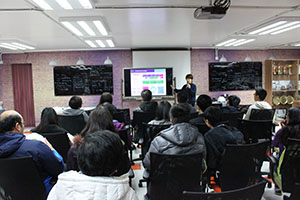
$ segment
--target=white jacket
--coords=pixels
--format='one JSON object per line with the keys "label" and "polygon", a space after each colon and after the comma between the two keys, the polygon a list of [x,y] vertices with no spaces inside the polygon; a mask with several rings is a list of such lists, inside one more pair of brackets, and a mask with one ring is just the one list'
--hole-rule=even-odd
{"label": "white jacket", "polygon": [[129,181],[127,174],[120,177],[95,177],[89,176],[79,173],[75,171],[71,171],[60,174],[58,177],[58,181],[52,189],[47,199],[50,200],[137,200],[137,197],[134,191],[129,185],[128,181]]}
{"label": "white jacket", "polygon": [[244,119],[249,120],[250,118],[252,108],[253,109],[272,109],[272,108],[268,102],[264,101],[257,101],[249,107],[245,116]]}

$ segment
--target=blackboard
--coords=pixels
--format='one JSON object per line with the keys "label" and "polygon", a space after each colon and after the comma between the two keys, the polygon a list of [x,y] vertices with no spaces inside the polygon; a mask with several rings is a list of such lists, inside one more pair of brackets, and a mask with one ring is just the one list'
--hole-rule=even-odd
{"label": "blackboard", "polygon": [[209,63],[209,91],[224,91],[245,90],[252,90],[258,87],[262,87],[262,62],[219,62],[217,63]]}
{"label": "blackboard", "polygon": [[55,94],[56,96],[65,95],[92,95],[101,94],[104,92],[108,92],[113,93],[113,76],[112,65],[98,65],[86,66],[80,65],[82,66],[58,66],[54,67],[54,82]]}

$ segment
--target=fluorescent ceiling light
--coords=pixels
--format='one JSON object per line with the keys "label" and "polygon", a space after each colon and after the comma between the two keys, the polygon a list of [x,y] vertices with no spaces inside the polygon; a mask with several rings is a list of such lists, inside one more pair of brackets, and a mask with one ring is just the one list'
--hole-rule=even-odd
{"label": "fluorescent ceiling light", "polygon": [[25,48],[33,50],[31,49],[35,49],[35,48],[30,46],[18,43],[14,42],[12,42],[13,45]]}
{"label": "fluorescent ceiling light", "polygon": [[112,40],[108,39],[110,40],[106,40],[106,41],[109,46],[110,47],[114,47],[115,46]]}
{"label": "fluorescent ceiling light", "polygon": [[297,44],[293,44],[293,46],[300,46],[300,43],[295,43]]}
{"label": "fluorescent ceiling light", "polygon": [[63,22],[60,22],[71,31],[78,36],[83,36],[83,34],[75,27],[69,22],[65,22],[67,21]]}
{"label": "fluorescent ceiling light", "polygon": [[67,0],[56,0],[57,3],[63,8],[68,10],[72,10],[73,8],[72,7]]}
{"label": "fluorescent ceiling light", "polygon": [[96,36],[95,32],[91,29],[85,21],[77,21],[78,24],[83,28],[85,32],[89,34],[91,36]]}
{"label": "fluorescent ceiling light", "polygon": [[245,41],[247,39],[239,39],[239,40],[229,43],[225,45],[226,47],[231,46],[232,46],[241,42]]}
{"label": "fluorescent ceiling light", "polygon": [[33,2],[34,2],[39,5],[39,6],[45,10],[53,10],[53,8],[43,0],[33,0]]}
{"label": "fluorescent ceiling light", "polygon": [[238,46],[248,43],[255,41],[255,39],[249,39],[235,44],[232,46]]}
{"label": "fluorescent ceiling light", "polygon": [[273,24],[267,26],[251,32],[249,34],[251,35],[256,34],[263,31],[270,29],[283,24],[287,22],[285,21],[280,21],[278,22],[277,22]]}
{"label": "fluorescent ceiling light", "polygon": [[85,41],[90,47],[95,48],[97,47],[93,42],[89,40],[85,40]]}
{"label": "fluorescent ceiling light", "polygon": [[17,48],[8,46],[1,44],[0,43],[0,47],[6,48],[12,50],[19,50]]}
{"label": "fluorescent ceiling light", "polygon": [[218,44],[215,46],[222,46],[229,43],[236,41],[236,39],[231,39],[229,40],[228,40],[224,42]]}
{"label": "fluorescent ceiling light", "polygon": [[102,22],[97,20],[98,21],[93,21],[93,22],[101,34],[105,36],[108,35],[108,34]]}
{"label": "fluorescent ceiling light", "polygon": [[88,9],[92,9],[93,8],[92,5],[89,0],[79,0],[80,4],[84,7],[82,8]]}
{"label": "fluorescent ceiling light", "polygon": [[8,43],[2,43],[0,44],[5,45],[12,48],[16,48],[21,50],[25,50],[27,49],[23,47],[19,47]]}
{"label": "fluorescent ceiling light", "polygon": [[299,28],[300,26],[300,24],[297,24],[297,25],[283,29],[276,32],[271,33],[271,35],[274,35],[284,32],[294,29]]}
{"label": "fluorescent ceiling light", "polygon": [[96,42],[99,46],[103,48],[106,47],[104,43],[100,40],[96,40]]}
{"label": "fluorescent ceiling light", "polygon": [[265,35],[270,33],[275,32],[282,29],[295,25],[300,23],[299,21],[296,21],[292,22],[285,24],[281,26],[279,26],[275,28],[265,31],[259,34],[260,35]]}

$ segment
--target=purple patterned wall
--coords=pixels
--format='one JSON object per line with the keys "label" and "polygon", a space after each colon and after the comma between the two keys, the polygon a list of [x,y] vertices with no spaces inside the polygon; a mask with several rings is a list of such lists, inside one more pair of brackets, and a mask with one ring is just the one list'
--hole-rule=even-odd
{"label": "purple patterned wall", "polygon": [[[208,64],[210,62],[215,62],[214,57],[214,50],[206,49],[195,49],[197,50],[192,50],[191,55],[191,71],[194,76],[194,81],[197,86],[197,94],[207,94],[216,98],[220,95],[225,93],[223,92],[209,92]],[[276,59],[300,59],[300,50],[219,50],[219,58],[223,54],[228,62],[234,61],[232,62],[244,61],[246,56],[250,56],[253,61],[263,61],[274,55]],[[250,104],[254,103],[253,96],[254,91],[250,90],[248,91],[226,91],[227,94],[234,94],[238,95],[241,99],[241,104]]]}
{"label": "purple patterned wall", "polygon": [[[3,55],[4,65],[0,65],[0,100],[4,101],[4,107],[7,109],[14,109],[12,80],[11,69],[11,64],[20,63],[32,63],[35,111],[36,121],[39,121],[40,116],[40,112],[44,107],[51,106],[67,106],[70,96],[54,96],[53,69],[48,64],[52,59],[56,61],[57,65],[70,65],[75,64],[80,56],[87,65],[92,65],[103,64],[108,55],[113,63],[114,89],[114,103],[117,107],[134,108],[140,103],[137,101],[131,101],[121,102],[121,88],[122,68],[127,67],[132,67],[132,52],[129,50],[116,50],[114,51],[84,51],[62,52],[33,53],[19,54],[7,54]],[[214,62],[214,50],[206,49],[196,49],[191,51],[191,71],[194,76],[194,81],[197,86],[197,94],[201,94],[206,93],[215,98],[224,92],[208,92],[208,62]],[[246,56],[250,56],[253,61],[263,61],[273,55],[277,59],[300,59],[300,50],[219,50],[219,56],[224,55],[228,61],[244,61]],[[253,91],[234,91],[232,92],[225,92],[229,94],[236,94],[242,98],[242,104],[251,104],[253,101]],[[98,104],[100,95],[94,95],[92,96],[82,96],[84,102],[83,106],[92,106]]]}
{"label": "purple patterned wall", "polygon": [[[112,60],[113,64],[114,88],[114,104],[119,107],[121,106],[121,86],[122,68],[127,67],[132,67],[132,55],[130,50],[124,51],[115,50],[117,51],[87,51],[81,52],[77,51],[71,52],[57,52],[39,53],[17,54],[7,54],[3,56],[4,65],[0,66],[2,70],[0,75],[0,79],[2,84],[2,95],[0,92],[0,99],[4,101],[4,107],[7,109],[14,109],[12,80],[11,69],[11,64],[18,63],[32,63],[33,76],[34,98],[36,121],[39,121],[40,116],[40,112],[44,107],[59,106],[67,106],[70,96],[54,96],[53,68],[48,64],[52,59],[56,61],[57,65],[70,65],[75,64],[80,56],[87,65],[92,65],[103,64],[107,56]],[[81,96],[83,99],[83,106],[90,106],[97,105],[99,101],[100,95],[94,95],[90,96]],[[124,107],[128,106],[125,102]]]}

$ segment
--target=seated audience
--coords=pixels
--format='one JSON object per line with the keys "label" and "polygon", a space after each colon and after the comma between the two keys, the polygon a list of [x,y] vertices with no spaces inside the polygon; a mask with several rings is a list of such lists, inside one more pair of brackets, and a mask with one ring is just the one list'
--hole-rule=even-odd
{"label": "seated audience", "polygon": [[53,186],[52,184],[56,179],[59,174],[63,172],[64,166],[63,161],[61,157],[45,139],[43,142],[36,140],[27,140],[23,133],[25,125],[23,117],[17,112],[12,110],[3,112],[0,116],[0,158],[11,158],[31,156],[32,157],[42,181],[44,182],[47,195]]}
{"label": "seated audience", "polygon": [[69,104],[70,108],[68,109],[63,110],[63,115],[72,116],[83,115],[85,122],[87,122],[89,117],[87,113],[84,110],[80,109],[82,106],[82,99],[78,96],[74,96],[69,100]]}
{"label": "seated audience", "polygon": [[[115,131],[115,127],[113,123],[112,117],[107,109],[100,105],[95,110],[91,112],[89,119],[85,127],[80,134],[80,135],[74,137],[74,143],[71,147],[68,153],[68,157],[67,166],[68,170],[79,170],[77,161],[77,157],[78,149],[85,137],[86,136],[93,132],[95,132],[101,130],[108,130],[113,132]],[[120,167],[118,170],[118,175],[121,175],[128,172],[130,168],[130,165],[128,156],[127,152],[124,152],[124,156],[122,160],[122,166],[120,163]],[[123,164],[127,163],[127,165]]]}
{"label": "seated audience", "polygon": [[212,105],[212,101],[211,97],[205,94],[201,94],[197,99],[196,104],[197,109],[199,112],[198,116],[195,118],[190,120],[190,122],[191,124],[196,126],[200,124],[205,124],[205,121],[203,113],[208,107]]}
{"label": "seated audience", "polygon": [[285,120],[281,123],[283,128],[278,131],[275,136],[272,142],[273,146],[279,148],[279,153],[278,151],[276,156],[275,154],[275,158],[277,158],[277,165],[275,165],[274,170],[275,189],[275,193],[280,194],[281,194],[281,185],[282,187],[281,181],[281,177],[280,168],[283,160],[285,149],[287,145],[288,138],[291,138],[300,139],[300,109],[297,107],[290,107],[287,113],[286,120]]}
{"label": "seated audience", "polygon": [[155,117],[156,118],[148,123],[148,124],[153,125],[169,125],[170,123],[169,110],[170,112],[171,104],[167,101],[164,101],[160,102],[156,109]]}
{"label": "seated audience", "polygon": [[128,175],[118,176],[118,168],[121,163],[124,151],[121,139],[115,133],[108,131],[97,131],[89,133],[85,138],[83,142],[80,146],[78,152],[78,164],[82,173],[74,171],[67,172],[60,175],[56,184],[49,195],[48,200],[81,200],[85,199],[118,200],[136,200],[138,199],[133,189],[129,185]]}
{"label": "seated audience", "polygon": [[240,112],[238,108],[240,101],[241,101],[239,97],[235,95],[230,95],[227,99],[227,101],[226,106],[222,107],[222,111],[225,113]]}
{"label": "seated audience", "polygon": [[58,122],[58,118],[56,113],[54,109],[50,107],[45,107],[47,108],[44,108],[41,114],[41,120],[39,125],[31,130],[31,132],[35,132],[40,134],[42,135],[46,133],[67,133],[68,131],[61,127],[60,126]]}
{"label": "seated audience", "polygon": [[152,92],[150,90],[146,89],[141,92],[141,99],[142,103],[136,108],[136,111],[143,112],[152,113],[156,111],[157,103],[158,102],[151,101],[152,99]]}
{"label": "seated audience", "polygon": [[117,113],[117,108],[112,104],[113,100],[113,99],[112,95],[108,92],[105,92],[101,95],[100,100],[98,105],[104,105],[104,104],[109,106],[112,112],[112,116],[116,111]]}
{"label": "seated audience", "polygon": [[244,142],[244,138],[241,132],[235,128],[227,125],[222,124],[222,112],[220,108],[214,106],[210,106],[204,111],[205,122],[211,129],[206,133],[204,137],[206,145],[207,151],[207,165],[209,170],[212,171],[219,169],[221,157],[226,147],[226,144],[239,144]]}
{"label": "seated audience", "polygon": [[272,108],[268,102],[264,101],[267,95],[267,91],[266,90],[262,88],[257,88],[259,89],[255,89],[254,97],[255,103],[253,104],[249,107],[247,112],[245,116],[244,115],[244,119],[249,120],[250,118],[252,108],[253,109],[272,109]]}
{"label": "seated audience", "polygon": [[206,156],[206,150],[203,136],[198,132],[197,128],[193,126],[188,123],[190,113],[188,109],[184,106],[179,104],[173,106],[170,111],[170,120],[172,125],[171,127],[160,132],[158,136],[154,138],[146,155],[143,161],[144,167],[148,170],[150,170],[150,152],[154,152],[166,154],[186,154],[199,153],[203,153],[204,159]]}
{"label": "seated audience", "polygon": [[188,92],[187,92],[184,90],[183,90],[177,93],[177,101],[178,103],[183,105],[187,107],[190,111],[191,115],[193,113],[197,113],[197,110],[192,106],[193,105],[189,103],[189,96]]}

